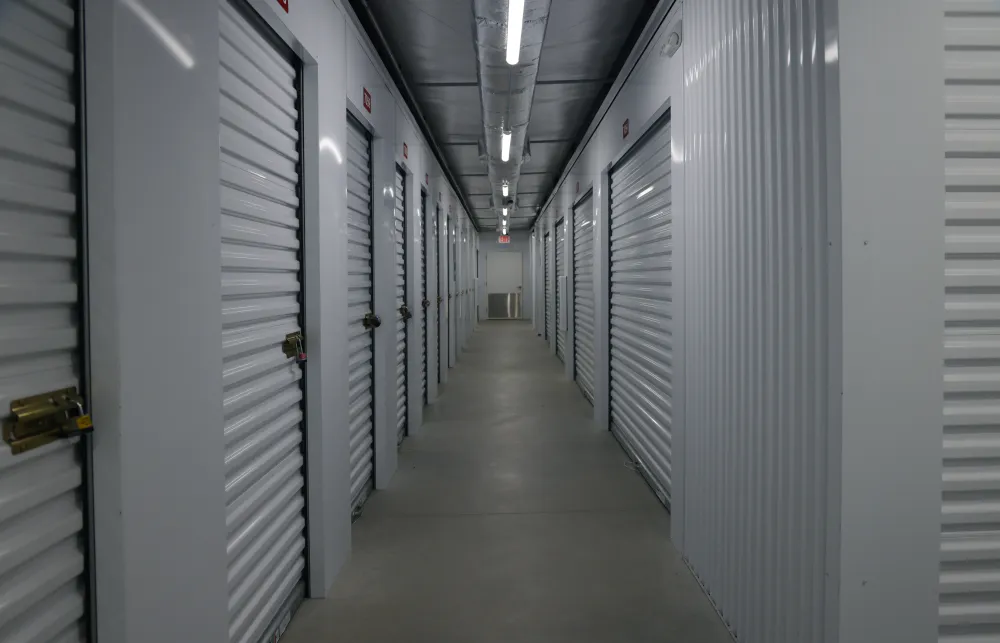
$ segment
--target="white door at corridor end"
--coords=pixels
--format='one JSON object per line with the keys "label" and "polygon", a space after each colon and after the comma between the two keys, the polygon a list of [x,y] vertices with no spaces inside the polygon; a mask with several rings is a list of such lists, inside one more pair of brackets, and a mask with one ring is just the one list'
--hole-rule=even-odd
{"label": "white door at corridor end", "polygon": [[485,276],[487,299],[487,310],[489,318],[503,319],[520,318],[523,304],[520,300],[523,290],[523,257],[521,252],[487,252],[486,259],[486,272]]}

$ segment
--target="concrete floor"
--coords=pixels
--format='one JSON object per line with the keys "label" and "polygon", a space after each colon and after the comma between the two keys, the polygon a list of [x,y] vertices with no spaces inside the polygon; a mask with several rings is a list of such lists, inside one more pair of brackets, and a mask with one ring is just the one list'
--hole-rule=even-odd
{"label": "concrete floor", "polygon": [[450,376],[444,395],[427,411],[423,429],[402,444],[399,469],[389,489],[373,494],[353,529],[353,554],[327,600],[305,602],[283,638],[284,643],[452,643],[731,642],[730,636],[669,541],[669,516],[638,475],[627,467],[625,455],[611,435],[594,427],[591,407],[528,323],[495,322],[480,325]]}

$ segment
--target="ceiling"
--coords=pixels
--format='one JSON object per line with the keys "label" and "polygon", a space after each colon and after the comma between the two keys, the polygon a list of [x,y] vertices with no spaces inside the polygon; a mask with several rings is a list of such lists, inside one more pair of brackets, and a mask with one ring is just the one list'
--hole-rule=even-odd
{"label": "ceiling", "polygon": [[[576,143],[596,112],[657,0],[551,0],[528,129],[532,158],[522,166],[517,186],[518,209],[511,214],[511,229],[529,228],[539,208],[555,185]],[[483,133],[475,38],[474,0],[351,0],[359,17],[370,13],[405,80],[469,206],[481,230],[495,229],[498,215],[490,206],[491,186],[477,144]],[[507,0],[494,0],[505,7]],[[377,35],[369,33],[378,46]]]}

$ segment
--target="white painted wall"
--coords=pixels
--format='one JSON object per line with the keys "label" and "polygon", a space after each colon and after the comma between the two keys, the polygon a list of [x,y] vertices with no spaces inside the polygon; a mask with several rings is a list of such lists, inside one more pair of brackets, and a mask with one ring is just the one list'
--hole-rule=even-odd
{"label": "white painted wall", "polygon": [[[214,2],[144,0],[144,14],[114,0],[88,0],[85,20],[90,318],[92,410],[95,419],[94,476],[98,632],[103,643],[225,640],[227,624],[219,327],[219,280],[219,242],[218,213],[219,44],[218,9]],[[392,186],[394,164],[401,163],[408,175],[407,235],[413,249],[419,241],[419,186],[428,188],[428,209],[439,207],[467,223],[468,217],[350,10],[338,0],[295,0],[286,14],[273,0],[250,0],[251,4],[303,60],[305,323],[308,355],[306,407],[309,521],[309,596],[324,596],[351,550],[347,423],[345,187],[346,113],[349,109],[375,129],[375,193]],[[386,419],[395,405],[386,339],[377,337],[378,488],[387,485],[397,465],[394,429]],[[386,321],[394,312],[388,272],[392,242],[390,193],[375,202],[377,311]],[[421,425],[419,253],[411,251],[409,305],[415,313],[410,332],[410,426]],[[429,396],[437,397],[436,363],[443,351],[433,320],[429,327]],[[428,299],[438,297],[437,251],[431,246]],[[195,63],[190,66],[170,52],[180,42]],[[373,94],[371,114],[361,107],[364,87]],[[164,30],[152,30],[139,15],[153,16]]]}
{"label": "white painted wall", "polygon": [[[688,0],[676,6],[614,89],[613,101],[536,224],[538,239],[572,208],[578,184],[594,184],[597,314],[597,420],[607,427],[607,170],[669,105],[672,114],[676,305],[683,313],[676,353],[673,538],[742,641],[758,643],[936,641],[941,454],[942,204],[942,7],[935,2],[839,0],[763,3]],[[662,50],[666,38],[676,27],[684,30],[684,45],[671,59]],[[623,139],[622,124],[628,118],[631,133]]]}

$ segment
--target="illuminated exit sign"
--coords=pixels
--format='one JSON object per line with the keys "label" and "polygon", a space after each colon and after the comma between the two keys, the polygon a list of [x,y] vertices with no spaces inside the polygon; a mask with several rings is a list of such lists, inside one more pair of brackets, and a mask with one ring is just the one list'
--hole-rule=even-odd
{"label": "illuminated exit sign", "polygon": [[510,236],[508,235],[500,235],[498,239],[498,243],[503,244],[509,244],[510,242]]}

